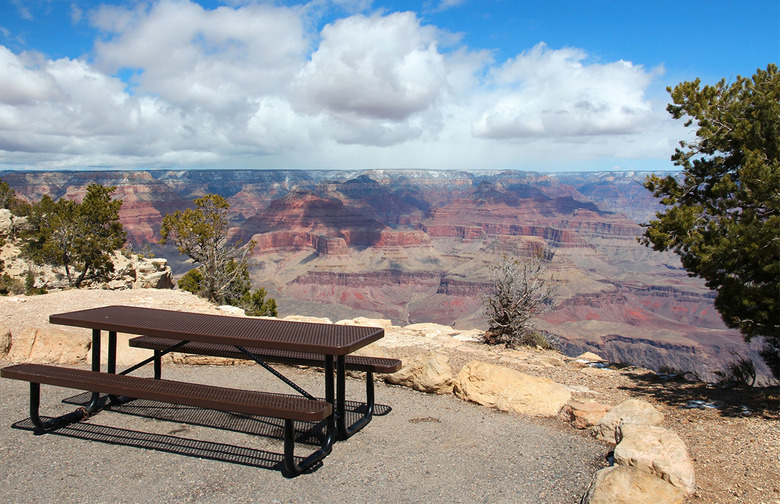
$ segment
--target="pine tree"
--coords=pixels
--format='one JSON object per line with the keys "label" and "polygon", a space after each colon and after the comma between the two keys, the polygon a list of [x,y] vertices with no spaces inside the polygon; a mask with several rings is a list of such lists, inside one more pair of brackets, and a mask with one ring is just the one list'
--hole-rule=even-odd
{"label": "pine tree", "polygon": [[689,274],[704,278],[708,287],[716,291],[715,305],[727,326],[740,330],[747,341],[757,336],[765,339],[762,355],[775,376],[780,379],[780,77],[776,65],[770,63],[766,70],[759,69],[752,78],[737,77],[732,84],[722,80],[713,86],[702,86],[699,79],[668,89],[674,102],[666,108],[674,119],[686,118],[685,127],[697,123],[696,139],[690,142],[682,141],[672,157],[674,164],[682,169],[680,175],[667,177],[649,176],[644,185],[668,208],[657,214],[657,218],[649,223],[641,242],[657,250],[670,250],[677,253]]}

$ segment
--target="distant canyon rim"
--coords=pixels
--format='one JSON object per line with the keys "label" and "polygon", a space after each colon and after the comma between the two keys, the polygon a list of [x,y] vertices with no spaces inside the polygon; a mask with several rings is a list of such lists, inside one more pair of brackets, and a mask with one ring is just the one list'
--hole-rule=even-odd
{"label": "distant canyon rim", "polygon": [[295,314],[341,319],[358,317],[385,318],[399,325],[430,321],[459,328],[487,328],[481,296],[491,287],[487,268],[502,256],[527,257],[544,249],[552,255],[549,272],[556,284],[557,307],[537,320],[538,328],[558,335],[563,353],[575,356],[589,350],[613,362],[622,362],[658,370],[662,368],[696,372],[706,380],[738,356],[751,357],[763,375],[766,371],[754,345],[745,344],[739,332],[726,328],[713,305],[714,294],[698,279],[689,277],[674,254],[654,252],[636,240],[661,206],[642,185],[646,172],[579,172],[548,174],[513,171],[345,170],[339,171],[219,170],[5,172],[0,175],[24,200],[36,201],[46,194],[54,198],[81,198],[89,183],[116,186],[115,197],[123,200],[120,218],[135,251],[147,245],[159,257],[165,257],[179,276],[193,266],[172,247],[158,245],[162,216],[192,206],[193,199],[210,192],[226,197],[230,205],[233,239],[256,242],[250,271],[255,287],[265,287],[278,302],[280,316]]}

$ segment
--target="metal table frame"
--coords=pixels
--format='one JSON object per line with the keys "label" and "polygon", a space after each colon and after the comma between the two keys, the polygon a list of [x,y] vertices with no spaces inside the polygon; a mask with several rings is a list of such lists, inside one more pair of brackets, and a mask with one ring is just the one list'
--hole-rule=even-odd
{"label": "metal table frame", "polygon": [[[103,307],[51,315],[50,323],[92,329],[91,370],[101,372],[101,332],[108,331],[106,372],[116,374],[117,333],[156,336],[180,341],[163,352],[168,353],[190,341],[208,342],[234,346],[306,397],[314,398],[269,365],[258,356],[247,351],[246,347],[267,348],[300,352],[318,353],[325,356],[325,398],[333,407],[332,419],[340,439],[346,439],[369,423],[373,415],[374,397],[367,397],[367,412],[352,425],[347,425],[346,412],[346,355],[383,337],[385,331],[380,328],[225,316],[126,306]],[[159,366],[159,358],[151,357],[119,373],[128,374],[152,362]],[[87,414],[94,414],[100,406],[99,394],[93,393],[91,401],[85,408]],[[110,398],[117,402],[122,398]],[[158,368],[154,375],[159,376]]]}

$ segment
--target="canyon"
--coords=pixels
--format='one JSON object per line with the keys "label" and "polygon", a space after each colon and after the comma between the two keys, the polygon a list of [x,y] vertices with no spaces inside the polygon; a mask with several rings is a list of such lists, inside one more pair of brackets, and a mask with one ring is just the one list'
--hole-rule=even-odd
{"label": "canyon", "polygon": [[623,362],[654,369],[692,371],[707,379],[738,355],[752,358],[763,371],[755,346],[744,343],[740,334],[725,327],[713,305],[713,295],[701,280],[689,277],[674,254],[656,252],[638,243],[643,227],[661,207],[641,185],[647,174],[632,172],[587,172],[548,174],[514,171],[341,170],[337,171],[217,170],[131,171],[4,172],[0,175],[24,200],[35,201],[45,194],[55,198],[80,199],[89,183],[116,186],[115,197],[124,201],[119,215],[134,250],[144,247],[167,259],[178,276],[193,266],[171,246],[159,246],[159,228],[163,215],[192,206],[192,199],[211,192],[225,197],[230,204],[231,238],[244,243],[254,240],[250,273],[255,287],[265,287],[278,302],[280,315],[297,314],[338,319],[359,317],[386,318],[399,326],[430,321],[462,329],[487,327],[481,296],[491,288],[489,267],[504,255],[521,258],[543,253],[550,258],[548,273],[556,286],[556,308],[537,320],[538,329],[557,335],[562,351],[573,356],[590,350],[613,362]]}

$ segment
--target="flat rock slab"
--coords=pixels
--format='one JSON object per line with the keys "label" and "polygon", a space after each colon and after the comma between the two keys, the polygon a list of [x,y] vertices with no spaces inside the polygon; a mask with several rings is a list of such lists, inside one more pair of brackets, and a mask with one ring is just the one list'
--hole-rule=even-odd
{"label": "flat rock slab", "polygon": [[549,417],[557,415],[571,397],[571,393],[564,387],[547,378],[532,376],[508,367],[472,360],[461,369],[454,386],[454,394],[462,399],[496,409],[534,416]]}

